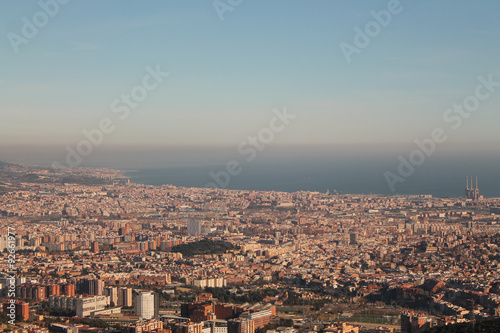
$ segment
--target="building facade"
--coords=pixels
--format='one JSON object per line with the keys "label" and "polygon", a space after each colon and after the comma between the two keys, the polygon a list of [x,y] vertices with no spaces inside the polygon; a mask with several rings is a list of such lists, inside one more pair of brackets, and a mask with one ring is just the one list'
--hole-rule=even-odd
{"label": "building facade", "polygon": [[135,298],[135,303],[136,315],[137,315],[144,319],[152,319],[155,315],[155,297],[154,292],[148,291],[137,291]]}

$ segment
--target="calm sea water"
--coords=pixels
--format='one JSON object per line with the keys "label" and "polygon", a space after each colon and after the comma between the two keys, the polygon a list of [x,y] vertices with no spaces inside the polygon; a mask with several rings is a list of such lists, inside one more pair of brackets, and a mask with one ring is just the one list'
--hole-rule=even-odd
{"label": "calm sea water", "polygon": [[[269,190],[293,192],[303,190],[324,192],[328,190],[336,190],[342,193],[363,194],[430,194],[437,197],[464,197],[465,176],[478,176],[480,193],[486,197],[500,197],[500,170],[498,160],[494,159],[479,161],[473,159],[461,160],[459,156],[452,158],[428,161],[423,165],[415,168],[415,172],[402,183],[396,184],[396,193],[391,191],[384,176],[385,171],[397,172],[398,163],[397,159],[378,159],[348,158],[337,160],[300,160],[281,161],[273,163],[254,163],[242,164],[242,172],[238,175],[230,177],[229,184],[224,188],[246,190]],[[217,173],[225,169],[223,165],[141,169],[127,173],[133,182],[154,185],[170,184],[178,186],[191,187],[206,187],[207,183],[214,181],[209,172]]]}

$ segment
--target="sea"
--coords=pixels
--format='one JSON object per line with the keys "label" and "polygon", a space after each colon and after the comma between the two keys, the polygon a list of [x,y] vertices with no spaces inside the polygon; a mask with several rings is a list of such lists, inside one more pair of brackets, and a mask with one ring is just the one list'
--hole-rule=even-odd
{"label": "sea", "polygon": [[[133,182],[152,185],[161,185],[168,184],[185,187],[214,187],[241,190],[297,192],[296,191],[335,192],[345,194],[379,194],[388,195],[403,194],[407,195],[420,194],[429,194],[435,197],[463,197],[466,186],[466,177],[473,178],[474,187],[477,176],[480,194],[487,198],[500,197],[500,182],[499,163],[496,159],[488,161],[478,161],[474,159],[461,159],[457,157],[446,159],[436,159],[415,167],[411,175],[399,173],[400,161],[396,158],[367,159],[350,157],[352,158],[313,160],[293,160],[258,163],[240,163],[236,170],[232,175],[227,172],[228,164],[210,165],[195,165],[179,167],[169,167],[143,168],[135,170],[129,170],[126,174]],[[393,188],[389,185],[386,176],[389,172],[399,177]]]}
{"label": "sea", "polygon": [[[131,181],[144,184],[157,185],[169,184],[184,187],[215,187],[240,190],[273,191],[283,191],[287,192],[306,191],[352,194],[413,195],[429,194],[438,197],[465,197],[466,177],[477,179],[480,194],[487,198],[500,198],[500,147],[494,143],[442,143],[430,154],[424,155],[412,141],[399,144],[379,144],[299,145],[269,145],[260,151],[240,153],[237,146],[136,146],[98,147],[88,156],[84,158],[81,167],[102,167],[124,170]],[[41,149],[32,146],[19,149],[15,147],[1,150],[1,159],[11,163],[21,163],[39,165],[52,165],[55,160],[63,164],[67,158],[65,149],[59,146]],[[413,171],[403,170],[401,159],[410,162],[413,153]],[[387,175],[391,175],[394,182],[393,189],[387,180]]]}

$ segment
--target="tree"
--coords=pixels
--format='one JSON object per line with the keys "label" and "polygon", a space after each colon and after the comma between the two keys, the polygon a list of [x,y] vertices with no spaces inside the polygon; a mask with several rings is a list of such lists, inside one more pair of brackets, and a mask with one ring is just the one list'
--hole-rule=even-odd
{"label": "tree", "polygon": [[0,312],[0,323],[7,323],[10,319],[7,315],[6,313],[2,312]]}

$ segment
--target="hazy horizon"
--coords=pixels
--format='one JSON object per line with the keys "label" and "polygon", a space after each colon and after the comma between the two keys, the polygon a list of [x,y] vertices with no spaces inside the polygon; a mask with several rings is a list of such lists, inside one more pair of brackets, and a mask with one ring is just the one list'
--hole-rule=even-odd
{"label": "hazy horizon", "polygon": [[[399,154],[407,158],[410,152],[417,147],[413,142],[403,144],[365,144],[297,145],[269,145],[255,155],[255,159],[250,162],[246,161],[246,155],[240,154],[236,146],[201,146],[185,145],[181,146],[127,145],[120,145],[96,147],[90,155],[82,158],[81,167],[106,167],[127,170],[139,168],[185,167],[200,165],[206,166],[223,164],[230,160],[239,160],[245,164],[250,164],[276,160],[281,160],[293,163],[304,163],[309,158],[321,158],[332,159],[336,157],[347,158],[354,158],[358,157],[363,159],[392,158],[386,161],[388,165],[397,165]],[[0,161],[17,164],[51,166],[55,161],[64,164],[69,153],[64,145],[0,145]],[[500,156],[500,148],[488,143],[468,143],[454,144],[448,143],[436,148],[436,152],[426,159],[425,163],[432,163],[439,159],[453,157],[477,161],[479,166],[482,158]]]}
{"label": "hazy horizon", "polygon": [[[465,186],[465,177],[478,176],[480,192],[487,197],[500,197],[500,175],[497,171],[500,165],[500,149],[488,149],[489,145],[461,145],[447,144],[415,169],[414,173],[403,182],[397,184],[394,193],[390,188],[384,175],[386,171],[397,172],[400,161],[397,157],[402,156],[406,159],[415,146],[407,145],[308,145],[270,146],[257,154],[254,160],[248,162],[245,155],[240,155],[235,147],[158,147],[152,148],[123,146],[113,149],[101,147],[79,165],[85,167],[104,167],[132,171],[126,174],[135,182],[154,185],[170,184],[186,187],[203,187],[214,182],[213,174],[226,170],[228,161],[238,161],[242,171],[236,176],[231,177],[229,183],[223,188],[236,189],[272,190],[292,192],[302,190],[317,191],[336,190],[343,193],[410,194],[430,194],[437,196],[462,197]],[[7,162],[51,166],[54,161],[64,163],[64,157],[59,146],[41,147],[10,147],[0,146],[0,160]]]}

